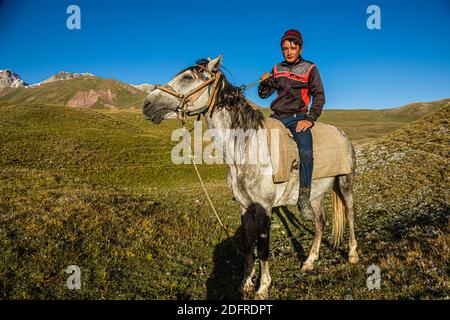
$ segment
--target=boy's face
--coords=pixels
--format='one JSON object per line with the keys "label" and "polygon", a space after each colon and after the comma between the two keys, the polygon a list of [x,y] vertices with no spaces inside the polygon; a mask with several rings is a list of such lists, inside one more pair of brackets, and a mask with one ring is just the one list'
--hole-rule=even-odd
{"label": "boy's face", "polygon": [[300,54],[302,50],[302,48],[297,44],[289,40],[284,40],[282,43],[282,52],[285,59],[288,63],[292,63],[296,61]]}

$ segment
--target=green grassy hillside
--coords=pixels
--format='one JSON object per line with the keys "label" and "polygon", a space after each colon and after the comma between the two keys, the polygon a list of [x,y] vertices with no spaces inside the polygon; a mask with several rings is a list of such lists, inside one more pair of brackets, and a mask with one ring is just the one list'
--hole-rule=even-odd
{"label": "green grassy hillside", "polygon": [[17,104],[42,104],[65,105],[75,107],[112,108],[139,108],[147,94],[129,85],[116,80],[97,77],[81,77],[79,78],[42,84],[42,85],[30,88],[6,88],[0,91],[0,100],[7,101]]}
{"label": "green grassy hillside", "polygon": [[[49,299],[203,299],[239,298],[237,288],[242,277],[243,259],[234,251],[233,243],[240,240],[239,205],[233,201],[225,181],[227,170],[224,165],[200,165],[200,171],[219,213],[233,238],[228,240],[214,218],[191,165],[172,165],[169,152],[177,142],[170,141],[171,132],[180,126],[179,121],[169,121],[157,126],[143,119],[139,112],[99,110],[42,105],[16,105],[0,102],[0,251],[0,298]],[[356,265],[347,265],[345,250],[334,251],[330,244],[330,226],[327,227],[320,260],[315,271],[301,276],[300,269],[311,244],[313,225],[302,220],[294,206],[273,212],[271,267],[273,282],[270,292],[272,299],[313,299],[448,298],[449,239],[448,234],[448,123],[449,107],[445,106],[423,118],[376,141],[358,148],[358,170],[355,188],[355,202],[357,209],[357,232],[361,262]],[[369,291],[366,287],[366,268],[374,262],[382,268],[382,290]],[[65,268],[72,263],[82,268],[82,290],[67,290]],[[330,213],[330,200],[327,195],[326,210]]]}
{"label": "green grassy hillside", "polygon": [[[0,101],[7,101],[16,104],[47,104],[99,109],[126,109],[130,108],[139,109],[147,95],[134,87],[116,80],[90,76],[84,76],[79,78],[48,83],[32,88],[6,88],[0,91]],[[391,132],[409,123],[442,106],[450,104],[450,98],[438,101],[425,103],[415,103],[397,108],[381,110],[345,110],[329,109],[325,107],[319,121],[339,126],[349,135],[355,145],[367,142],[374,138]],[[270,110],[262,107],[263,114],[270,115]],[[257,108],[254,103],[250,101]]]}
{"label": "green grassy hillside", "polygon": [[[338,126],[346,132],[350,137],[355,145],[367,142],[374,138],[387,134],[396,130],[411,122],[416,120],[422,117],[428,113],[447,105],[450,105],[450,99],[442,99],[444,100],[422,103],[415,103],[396,108],[376,110],[362,109],[343,110],[335,109],[328,109],[326,105],[318,121]],[[265,115],[270,115],[270,110],[266,109],[264,111]]]}

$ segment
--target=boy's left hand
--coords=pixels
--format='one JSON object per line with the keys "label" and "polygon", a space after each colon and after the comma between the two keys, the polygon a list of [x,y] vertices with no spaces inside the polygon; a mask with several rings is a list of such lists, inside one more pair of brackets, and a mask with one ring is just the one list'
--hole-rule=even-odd
{"label": "boy's left hand", "polygon": [[306,120],[301,120],[297,122],[296,131],[299,132],[303,131],[311,127],[312,127],[312,123],[310,121]]}

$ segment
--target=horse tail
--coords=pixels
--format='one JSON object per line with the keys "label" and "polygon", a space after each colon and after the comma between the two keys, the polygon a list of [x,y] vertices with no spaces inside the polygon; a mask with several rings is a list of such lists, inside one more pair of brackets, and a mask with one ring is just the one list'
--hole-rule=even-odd
{"label": "horse tail", "polygon": [[345,210],[346,210],[345,206],[339,186],[338,177],[335,178],[332,189],[332,201],[333,215],[332,236],[334,249],[335,248],[339,247],[340,243],[343,239],[344,230],[345,226]]}

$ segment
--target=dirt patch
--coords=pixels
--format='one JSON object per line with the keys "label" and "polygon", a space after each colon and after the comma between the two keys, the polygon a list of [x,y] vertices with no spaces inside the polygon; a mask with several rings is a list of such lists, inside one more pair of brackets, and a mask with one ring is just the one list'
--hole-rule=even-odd
{"label": "dirt patch", "polygon": [[81,91],[76,94],[72,99],[67,102],[67,105],[73,107],[89,107],[96,103],[100,99],[106,102],[105,106],[111,107],[115,107],[114,102],[116,97],[110,89],[106,90],[102,90],[96,91],[92,89],[88,91]]}

